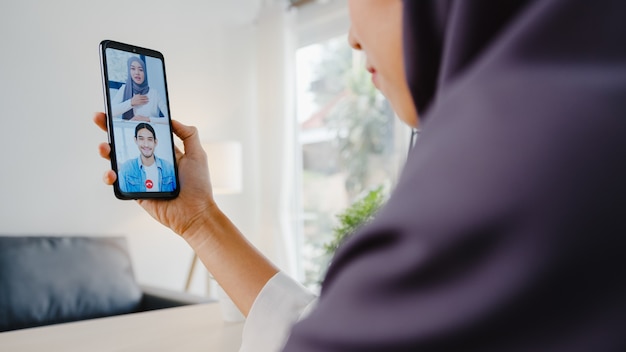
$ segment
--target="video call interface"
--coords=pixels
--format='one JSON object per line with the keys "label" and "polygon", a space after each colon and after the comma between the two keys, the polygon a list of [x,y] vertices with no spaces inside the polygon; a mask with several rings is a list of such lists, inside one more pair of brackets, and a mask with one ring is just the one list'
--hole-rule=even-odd
{"label": "video call interface", "polygon": [[[106,56],[107,80],[111,103],[109,113],[111,113],[117,164],[119,169],[126,161],[138,158],[143,151],[136,141],[135,135],[138,124],[148,124],[154,132],[157,142],[152,151],[157,157],[172,163],[174,156],[172,146],[165,78],[163,61],[159,58],[111,48],[107,48],[105,52]],[[141,191],[150,191],[151,185],[147,184],[147,189]]]}

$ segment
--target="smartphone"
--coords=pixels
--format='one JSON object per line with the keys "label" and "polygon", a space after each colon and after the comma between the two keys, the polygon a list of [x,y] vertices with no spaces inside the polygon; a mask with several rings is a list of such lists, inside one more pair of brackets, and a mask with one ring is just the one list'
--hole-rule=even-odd
{"label": "smartphone", "polygon": [[112,168],[117,174],[117,181],[113,184],[115,196],[121,200],[154,198],[173,199],[180,193],[180,186],[173,139],[164,58],[161,52],[154,50],[110,40],[103,40],[100,44],[100,62],[105,102],[109,143],[111,147],[110,159]]}

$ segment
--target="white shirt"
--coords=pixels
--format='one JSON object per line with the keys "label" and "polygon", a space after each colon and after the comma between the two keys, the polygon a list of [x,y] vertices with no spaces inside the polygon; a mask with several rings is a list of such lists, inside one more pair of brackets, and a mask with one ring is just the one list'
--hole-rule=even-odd
{"label": "white shirt", "polygon": [[111,102],[112,110],[112,117],[121,117],[121,115],[133,108],[135,115],[142,115],[150,118],[151,120],[155,119],[164,119],[159,116],[159,109],[166,118],[168,114],[167,106],[164,100],[161,100],[157,90],[151,87],[146,95],[149,101],[147,104],[132,108],[131,102],[131,99],[123,100],[125,85],[124,83],[118,90]]}
{"label": "white shirt", "polygon": [[271,352],[280,351],[288,338],[292,325],[307,315],[312,309],[317,301],[317,297],[299,283],[282,272],[278,273],[268,281],[255,300],[246,320],[244,327],[240,352]]}
{"label": "white shirt", "polygon": [[146,184],[146,191],[149,192],[159,192],[160,190],[160,177],[159,170],[156,164],[156,162],[155,162],[150,166],[148,166],[142,165],[143,169],[146,174],[146,182],[151,180],[152,184],[152,188],[148,188]]}

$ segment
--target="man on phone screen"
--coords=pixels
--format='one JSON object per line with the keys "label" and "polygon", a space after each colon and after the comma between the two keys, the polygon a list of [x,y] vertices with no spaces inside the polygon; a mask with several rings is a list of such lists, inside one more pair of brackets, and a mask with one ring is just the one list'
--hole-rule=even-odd
{"label": "man on phone screen", "polygon": [[135,129],[134,139],[140,153],[137,158],[130,159],[123,163],[119,169],[118,176],[120,189],[124,192],[171,192],[176,188],[176,184],[173,164],[156,156],[154,152],[158,142],[154,128],[149,123],[138,123]]}

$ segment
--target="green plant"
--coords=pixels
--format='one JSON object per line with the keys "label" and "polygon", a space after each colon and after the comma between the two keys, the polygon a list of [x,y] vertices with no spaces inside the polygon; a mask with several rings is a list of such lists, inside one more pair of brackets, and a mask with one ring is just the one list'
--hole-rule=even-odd
{"label": "green plant", "polygon": [[356,201],[349,207],[337,215],[339,221],[338,225],[333,228],[333,240],[323,245],[327,255],[331,257],[339,246],[348,237],[355,232],[361,227],[373,219],[376,213],[385,201],[383,186],[380,186],[370,191],[364,196]]}

